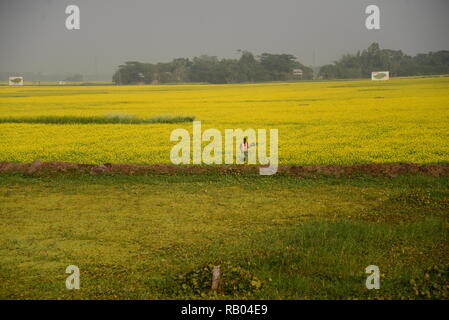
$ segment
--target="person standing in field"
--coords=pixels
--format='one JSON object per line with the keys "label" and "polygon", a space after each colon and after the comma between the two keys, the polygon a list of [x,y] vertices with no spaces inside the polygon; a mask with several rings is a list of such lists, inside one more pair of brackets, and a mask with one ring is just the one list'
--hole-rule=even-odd
{"label": "person standing in field", "polygon": [[244,156],[244,163],[247,163],[248,159],[248,150],[249,146],[247,138],[248,137],[244,137],[243,141],[240,145],[240,149]]}

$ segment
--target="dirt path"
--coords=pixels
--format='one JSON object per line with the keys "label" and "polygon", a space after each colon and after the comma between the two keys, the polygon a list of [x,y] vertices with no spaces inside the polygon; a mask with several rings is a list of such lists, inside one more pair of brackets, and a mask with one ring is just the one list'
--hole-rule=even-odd
{"label": "dirt path", "polygon": [[[211,166],[203,165],[181,166],[166,164],[143,165],[135,164],[105,164],[99,165],[81,164],[65,162],[41,162],[37,160],[31,163],[22,163],[0,162],[0,173],[22,172],[31,175],[48,175],[64,173],[69,174],[88,174],[92,175],[107,174],[142,175],[150,173],[157,173],[173,175],[182,174],[193,174],[212,173],[216,172],[226,174],[257,174],[259,166],[253,165],[221,165]],[[449,164],[431,164],[423,165],[411,163],[398,163],[394,164],[366,164],[344,165],[315,165],[311,166],[285,165],[279,167],[278,174],[302,177],[312,177],[317,175],[350,176],[356,174],[367,174],[377,176],[393,176],[403,174],[420,174],[432,176],[449,176]]]}

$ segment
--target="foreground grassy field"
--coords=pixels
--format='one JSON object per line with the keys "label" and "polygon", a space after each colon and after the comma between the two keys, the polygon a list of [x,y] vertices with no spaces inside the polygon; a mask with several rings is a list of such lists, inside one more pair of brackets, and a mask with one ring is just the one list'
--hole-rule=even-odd
{"label": "foreground grassy field", "polygon": [[[137,176],[76,176],[30,177],[19,174],[2,174],[0,181],[0,298],[12,299],[49,298],[53,299],[116,298],[269,298],[278,299],[427,298],[448,299],[449,283],[449,221],[448,216],[449,178],[434,178],[422,176],[399,176],[395,178],[376,178],[370,177],[302,179],[284,176],[265,177],[216,174],[167,176],[159,175]],[[212,295],[208,289],[210,282],[210,265],[221,264],[226,285],[220,295]],[[379,266],[381,273],[381,290],[366,290],[364,268],[373,264]],[[65,267],[72,263],[81,269],[81,290],[65,289]]]}
{"label": "foreground grassy field", "polygon": [[[368,80],[352,81],[218,85],[110,86],[0,87],[0,118],[18,121],[32,117],[93,117],[119,113],[131,114],[143,118],[161,115],[195,115],[197,119],[202,121],[204,129],[211,128],[223,129],[250,128],[279,129],[279,164],[341,164],[403,162],[430,163],[448,162],[449,146],[449,77],[396,78],[386,82]],[[176,128],[185,128],[192,132],[191,123],[164,124],[78,124],[0,123],[0,161],[28,162],[38,159],[45,161],[67,161],[81,163],[170,163],[169,153],[174,143],[169,141],[171,131]]]}
{"label": "foreground grassy field", "polygon": [[[20,172],[4,171],[0,177],[0,299],[130,299],[216,298],[295,299],[411,299],[418,298],[449,299],[449,177],[434,173],[433,177],[417,174],[392,177],[372,177],[351,171],[351,176],[302,178],[280,174],[268,177],[230,170],[201,172],[169,172],[166,176],[157,171],[135,176],[125,176],[112,171],[97,171],[36,172],[36,162]],[[279,129],[279,164],[336,164],[414,162],[423,163],[449,163],[449,77],[398,78],[387,82],[351,81],[217,85],[12,87],[0,87],[0,161],[22,162],[40,161],[68,161],[78,163],[170,163],[170,132],[176,128],[192,130],[189,115],[202,121],[203,129]],[[76,264],[81,270],[81,290],[65,289],[65,267]],[[381,290],[366,290],[365,267],[376,264],[381,269]],[[211,267],[219,264],[223,269],[223,286],[218,294],[210,293]],[[117,114],[133,115],[125,125]],[[24,166],[3,162],[4,167]],[[172,123],[175,118],[188,122]]]}

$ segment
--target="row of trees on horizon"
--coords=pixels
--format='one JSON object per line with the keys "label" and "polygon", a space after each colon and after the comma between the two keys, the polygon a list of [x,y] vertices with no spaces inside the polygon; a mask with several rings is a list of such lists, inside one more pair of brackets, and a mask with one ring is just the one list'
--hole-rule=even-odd
{"label": "row of trees on horizon", "polygon": [[120,66],[113,76],[113,82],[118,84],[153,83],[189,82],[226,83],[260,82],[269,81],[286,81],[296,79],[291,70],[300,68],[303,72],[302,79],[313,79],[313,72],[311,68],[305,66],[297,61],[296,57],[290,54],[274,54],[264,53],[257,57],[248,51],[242,51],[242,56],[238,59],[219,59],[214,56],[203,55],[192,59],[184,58],[178,58],[166,63],[160,63],[154,64],[135,61],[129,61]]}
{"label": "row of trees on horizon", "polygon": [[406,55],[401,50],[381,49],[378,43],[372,43],[367,49],[357,53],[343,55],[339,60],[321,67],[319,72],[315,77],[312,68],[306,66],[299,62],[295,56],[290,54],[272,54],[266,53],[256,56],[248,51],[243,51],[240,59],[219,59],[214,56],[203,55],[192,59],[184,58],[177,58],[170,62],[153,64],[134,61],[129,61],[119,67],[113,76],[113,80],[116,84],[159,83],[191,82],[222,83],[264,82],[269,81],[286,81],[300,79],[293,74],[293,69],[301,69],[303,73],[300,80],[326,79],[370,78],[372,71],[390,71],[390,76],[404,76],[427,75],[449,74],[449,51],[446,50],[413,56]]}
{"label": "row of trees on horizon", "polygon": [[359,51],[355,54],[347,54],[337,61],[333,63],[321,67],[319,74],[322,79],[369,78],[372,71],[389,71],[391,76],[409,76],[430,75],[449,74],[449,51],[446,50],[411,56],[404,54],[401,50],[381,49],[378,43],[373,43],[365,50]]}

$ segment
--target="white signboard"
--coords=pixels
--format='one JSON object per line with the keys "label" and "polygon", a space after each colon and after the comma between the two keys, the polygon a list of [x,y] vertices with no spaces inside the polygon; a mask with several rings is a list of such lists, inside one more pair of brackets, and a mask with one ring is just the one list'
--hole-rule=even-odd
{"label": "white signboard", "polygon": [[371,77],[372,80],[389,80],[389,71],[379,71],[375,72],[372,72]]}
{"label": "white signboard", "polygon": [[9,85],[12,86],[23,86],[24,82],[23,81],[23,77],[19,76],[12,76],[14,77],[9,77]]}

